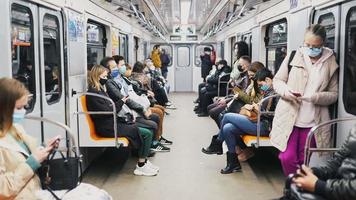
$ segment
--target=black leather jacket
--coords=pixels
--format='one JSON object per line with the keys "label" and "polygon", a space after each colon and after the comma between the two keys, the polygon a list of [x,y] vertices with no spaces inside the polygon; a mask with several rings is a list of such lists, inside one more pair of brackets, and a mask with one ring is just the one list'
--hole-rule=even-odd
{"label": "black leather jacket", "polygon": [[351,131],[346,141],[343,145],[340,150],[335,153],[334,157],[327,162],[325,166],[312,168],[313,172],[319,179],[316,184],[315,192],[319,194],[328,199],[339,200],[356,200],[356,126]]}
{"label": "black leather jacket", "polygon": [[[124,96],[121,92],[121,88],[122,86],[114,81],[113,79],[109,78],[106,83],[107,92],[109,96],[114,102],[119,101],[121,101],[122,98],[124,98]],[[125,104],[131,109],[135,111],[139,114],[143,116],[144,116],[144,107],[129,98],[127,100]]]}

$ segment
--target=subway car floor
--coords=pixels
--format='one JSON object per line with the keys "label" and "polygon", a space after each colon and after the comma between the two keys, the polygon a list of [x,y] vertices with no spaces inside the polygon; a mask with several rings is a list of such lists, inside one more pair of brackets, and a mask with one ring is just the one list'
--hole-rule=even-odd
{"label": "subway car floor", "polygon": [[177,110],[167,110],[171,114],[165,117],[164,128],[164,136],[168,139],[175,141],[171,148],[171,152],[165,153],[156,153],[155,157],[151,158],[152,162],[160,167],[160,171],[158,175],[154,177],[141,177],[133,175],[133,171],[136,163],[136,158],[132,156],[124,163],[119,151],[109,150],[93,162],[85,174],[83,182],[91,183],[105,190],[112,195],[114,200],[122,199],[139,200],[145,199],[146,200],[170,200],[193,199],[204,200],[233,199],[244,200],[248,199],[255,200],[263,200],[281,197],[284,183],[284,178],[280,164],[277,157],[276,151],[272,148],[261,148],[256,151],[256,155],[247,162],[242,163],[242,172],[225,175],[220,174],[220,169],[224,167],[226,163],[226,159],[225,155],[206,155],[201,152],[201,148],[208,145],[212,135],[216,133],[218,129],[213,120],[208,117],[198,118],[193,111],[193,101],[197,95],[196,93],[173,93],[169,95],[171,100],[176,106]]}

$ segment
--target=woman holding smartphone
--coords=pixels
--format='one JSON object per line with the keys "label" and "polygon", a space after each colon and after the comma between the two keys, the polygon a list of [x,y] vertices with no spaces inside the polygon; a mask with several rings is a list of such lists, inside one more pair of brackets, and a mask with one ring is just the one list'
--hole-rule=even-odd
{"label": "woman holding smartphone", "polygon": [[[292,67],[289,71],[289,55],[285,58],[274,78],[273,85],[276,92],[282,96],[276,108],[275,115],[270,135],[272,145],[281,151],[279,158],[281,161],[283,170],[285,175],[296,172],[299,165],[303,164],[305,142],[310,129],[314,126],[330,119],[328,106],[336,102],[338,94],[338,67],[332,50],[324,46],[326,39],[326,31],[324,27],[318,24],[307,27],[304,37],[304,46],[298,48],[290,64]],[[329,128],[324,128],[317,133],[314,139],[313,143],[319,147],[328,147],[331,143],[331,133]]]}
{"label": "woman holding smartphone", "polygon": [[49,141],[47,147],[37,147],[34,138],[26,134],[24,130],[20,124],[23,120],[26,112],[24,108],[28,102],[28,95],[29,93],[23,84],[14,79],[6,78],[1,78],[0,81],[0,160],[0,199],[4,200],[11,199],[37,199],[35,192],[41,189],[40,185],[40,181],[35,171],[40,167],[42,162],[46,159],[51,151],[58,146],[60,138],[58,136]]}

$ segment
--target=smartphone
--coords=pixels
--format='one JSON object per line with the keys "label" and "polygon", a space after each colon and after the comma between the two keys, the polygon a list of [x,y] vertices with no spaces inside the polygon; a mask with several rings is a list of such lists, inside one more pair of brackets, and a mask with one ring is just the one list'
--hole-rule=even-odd
{"label": "smartphone", "polygon": [[297,97],[301,97],[301,93],[296,92],[292,92],[293,95]]}
{"label": "smartphone", "polygon": [[304,175],[306,175],[306,172],[303,170],[301,165],[299,165],[299,167],[297,168],[299,168],[301,173]]}

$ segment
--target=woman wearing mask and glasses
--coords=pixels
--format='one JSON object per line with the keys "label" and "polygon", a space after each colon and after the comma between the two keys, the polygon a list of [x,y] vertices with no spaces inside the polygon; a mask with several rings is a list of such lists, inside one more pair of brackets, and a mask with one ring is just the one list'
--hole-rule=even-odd
{"label": "woman wearing mask and glasses", "polygon": [[[326,39],[326,31],[324,27],[318,24],[307,27],[304,37],[304,45],[298,49],[290,64],[292,67],[289,72],[288,65],[289,56],[286,57],[279,70],[276,74],[273,83],[275,91],[282,96],[277,106],[273,123],[273,128],[270,135],[272,145],[281,151],[279,158],[281,160],[283,171],[286,176],[291,173],[295,173],[299,165],[303,164],[305,142],[309,131],[314,126],[330,119],[328,106],[336,102],[338,95],[338,65],[336,62],[334,54],[332,50],[324,46]],[[331,143],[331,133],[329,128],[322,128],[315,136],[313,144],[319,147],[329,147]]]}

